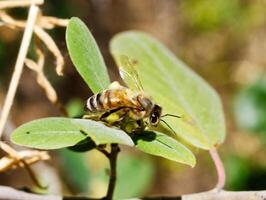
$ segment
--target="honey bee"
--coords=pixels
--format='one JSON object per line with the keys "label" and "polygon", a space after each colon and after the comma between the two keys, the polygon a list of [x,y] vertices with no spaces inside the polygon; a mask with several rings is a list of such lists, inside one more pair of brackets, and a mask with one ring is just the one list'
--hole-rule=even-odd
{"label": "honey bee", "polygon": [[126,119],[130,119],[131,121],[140,122],[148,117],[148,124],[153,126],[157,126],[161,120],[162,114],[162,107],[154,102],[151,97],[150,97],[145,94],[137,72],[134,67],[136,63],[128,58],[127,56],[121,56],[120,61],[123,66],[118,69],[123,80],[127,83],[129,87],[125,87],[121,85],[117,82],[114,82],[105,90],[88,98],[86,105],[89,114],[84,118],[94,118],[90,116],[95,116],[100,117],[97,119],[104,121],[105,118],[114,113],[118,113],[118,117],[113,122],[122,122]]}

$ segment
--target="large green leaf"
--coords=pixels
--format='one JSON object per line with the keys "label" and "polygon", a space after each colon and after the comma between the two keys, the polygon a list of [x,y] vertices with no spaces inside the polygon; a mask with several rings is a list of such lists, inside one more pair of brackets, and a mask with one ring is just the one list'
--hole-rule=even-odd
{"label": "large green leaf", "polygon": [[155,39],[148,35],[140,32],[129,31],[119,34],[112,39],[111,44],[111,51],[119,67],[124,68],[121,64],[121,55],[126,55],[137,63],[135,67],[138,72],[146,93],[152,96],[156,102],[163,107],[163,113],[169,113],[181,116],[179,119],[170,117],[164,118],[177,133],[182,138],[193,145],[200,148],[209,149],[224,141],[225,133],[225,125],[221,102],[216,92],[199,76],[178,59],[163,45]]}
{"label": "large green leaf", "polygon": [[114,128],[110,128],[99,122],[94,121],[85,119],[74,119],[58,117],[53,117],[49,118],[45,118],[32,121],[25,124],[19,127],[12,133],[11,138],[14,143],[24,146],[33,148],[44,149],[57,149],[72,146],[83,140],[88,137],[92,139],[96,145],[111,143],[116,143],[128,145],[133,147],[133,142],[129,136],[124,132],[120,130]]}
{"label": "large green leaf", "polygon": [[105,64],[101,53],[100,52],[96,42],[92,35],[84,23],[79,19],[74,17],[71,18],[67,27],[66,34],[66,40],[67,46],[71,59],[75,66],[77,70],[87,84],[94,93],[97,93],[107,88],[110,83],[109,78]]}
{"label": "large green leaf", "polygon": [[178,162],[190,165],[190,166],[194,167],[194,166],[196,162],[195,158],[192,152],[183,145],[171,137],[170,137],[165,134],[158,132],[154,132],[146,131],[140,134],[136,134],[134,138],[135,144],[138,149],[144,152],[154,155],[159,156]]}

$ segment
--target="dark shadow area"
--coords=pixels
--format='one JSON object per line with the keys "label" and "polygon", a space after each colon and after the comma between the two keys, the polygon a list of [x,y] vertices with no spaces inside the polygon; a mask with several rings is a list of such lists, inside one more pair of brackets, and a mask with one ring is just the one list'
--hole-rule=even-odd
{"label": "dark shadow area", "polygon": [[87,137],[87,138],[79,142],[75,145],[67,148],[70,150],[76,152],[85,152],[91,150],[96,147],[96,145],[94,141],[89,137]]}
{"label": "dark shadow area", "polygon": [[144,132],[134,134],[132,137],[133,140],[136,145],[140,139],[141,140],[142,140],[150,142],[156,139],[156,134],[154,132],[150,131],[142,131]]}

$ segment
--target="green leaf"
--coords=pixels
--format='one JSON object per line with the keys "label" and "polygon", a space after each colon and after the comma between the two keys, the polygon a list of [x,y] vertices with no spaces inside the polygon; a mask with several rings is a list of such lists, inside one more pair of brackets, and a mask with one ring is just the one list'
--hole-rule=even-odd
{"label": "green leaf", "polygon": [[102,55],[100,52],[96,42],[92,35],[84,23],[79,19],[75,17],[71,18],[67,27],[66,34],[66,41],[68,50],[72,61],[77,70],[81,76],[93,92],[97,93],[107,88],[110,83],[109,77],[107,71]]}
{"label": "green leaf", "polygon": [[12,133],[11,138],[14,143],[20,145],[33,148],[44,149],[57,149],[76,145],[78,143],[88,137],[90,137],[94,141],[96,145],[111,143],[117,143],[132,146],[134,145],[130,137],[124,132],[120,130],[114,128],[110,128],[99,122],[94,121],[85,119],[76,119],[57,117],[53,117],[49,118],[45,118],[32,121],[25,124],[19,127]]}
{"label": "green leaf", "polygon": [[204,80],[179,60],[167,48],[154,38],[146,34],[139,32],[130,31],[119,34],[112,39],[111,44],[111,52],[119,67],[124,68],[121,65],[121,56],[124,55],[135,61],[136,65],[135,67],[138,72],[146,93],[154,98],[155,102],[162,106],[164,114],[169,113],[181,116],[181,118],[166,117],[164,118],[177,133],[182,138],[192,145],[205,149],[209,149],[224,141],[225,133],[225,124],[221,101],[214,89],[207,84]]}
{"label": "green leaf", "polygon": [[190,165],[193,168],[196,162],[195,158],[192,152],[183,145],[174,139],[170,137],[165,134],[158,132],[154,132],[146,131],[140,134],[136,134],[134,138],[134,141],[137,148],[142,151],[150,154],[163,157],[167,159],[186,164]]}

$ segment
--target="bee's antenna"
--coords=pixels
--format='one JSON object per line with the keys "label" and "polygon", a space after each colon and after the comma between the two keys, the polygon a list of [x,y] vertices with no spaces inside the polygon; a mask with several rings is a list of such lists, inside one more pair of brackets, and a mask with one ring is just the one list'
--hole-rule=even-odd
{"label": "bee's antenna", "polygon": [[168,123],[162,119],[159,121],[161,121],[173,132],[176,137],[177,134],[176,133]]}
{"label": "bee's antenna", "polygon": [[164,114],[166,115],[162,115],[161,117],[165,117],[169,116],[172,117],[181,118],[181,116],[170,114]]}

